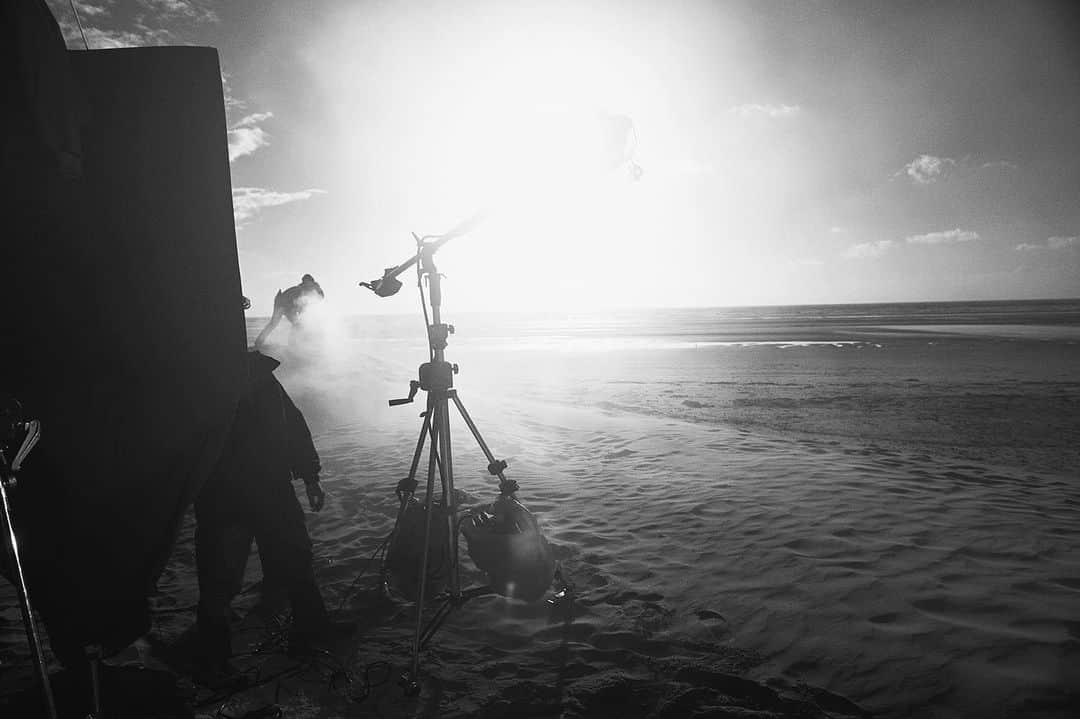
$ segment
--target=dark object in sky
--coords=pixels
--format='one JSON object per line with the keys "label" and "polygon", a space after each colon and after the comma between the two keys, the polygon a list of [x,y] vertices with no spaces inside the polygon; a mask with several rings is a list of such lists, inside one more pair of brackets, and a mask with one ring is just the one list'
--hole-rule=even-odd
{"label": "dark object in sky", "polygon": [[[30,22],[5,24],[2,32],[7,71],[0,79],[4,160],[0,177],[0,208],[5,238],[0,250],[6,285],[0,388],[22,401],[27,417],[41,420],[42,440],[24,468],[13,504],[27,563],[29,585],[59,659],[77,662],[84,644],[121,648],[149,628],[147,600],[167,560],[183,514],[218,456],[242,386],[245,334],[232,208],[223,96],[216,50],[188,47],[66,52],[58,30]],[[78,142],[59,145],[77,152],[79,163],[58,163],[56,141],[75,126]]]}

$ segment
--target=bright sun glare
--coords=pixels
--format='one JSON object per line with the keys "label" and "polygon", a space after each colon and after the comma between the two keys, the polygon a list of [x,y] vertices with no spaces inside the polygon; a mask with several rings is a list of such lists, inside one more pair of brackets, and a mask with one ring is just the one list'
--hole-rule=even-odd
{"label": "bright sun glare", "polygon": [[[574,292],[572,304],[592,306],[603,303],[602,290],[583,296],[589,285],[573,275],[573,268],[604,261],[605,244],[614,241],[604,230],[620,212],[619,202],[632,202],[630,186],[635,172],[636,133],[632,119],[614,107],[599,107],[585,102],[597,77],[619,78],[618,68],[604,65],[612,58],[594,50],[575,57],[567,51],[554,63],[520,51],[503,61],[493,75],[477,77],[473,88],[457,88],[458,92],[477,100],[469,109],[451,120],[439,133],[448,143],[445,162],[452,168],[456,196],[475,198],[461,206],[486,211],[486,223],[444,253],[447,267],[455,268],[455,276],[473,285],[481,282],[494,290],[547,294],[553,281]],[[488,87],[514,87],[493,102]]]}
{"label": "bright sun glare", "polygon": [[[738,180],[761,165],[759,154],[731,124],[739,121],[706,108],[676,115],[672,98],[694,101],[712,88],[698,87],[713,76],[686,76],[676,48],[657,42],[649,10],[627,10],[626,25],[612,29],[609,16],[591,16],[586,7],[568,4],[555,13],[500,6],[497,12],[447,15],[436,29],[415,24],[415,18],[380,17],[377,24],[358,10],[354,20],[338,24],[320,44],[315,70],[327,73],[328,97],[349,138],[340,152],[345,188],[373,198],[366,208],[357,207],[355,223],[384,223],[375,230],[439,235],[482,210],[488,219],[439,253],[439,267],[447,276],[447,309],[600,309],[613,306],[700,303],[704,298],[740,300],[763,280],[746,248],[754,246],[746,232],[761,214],[763,189]],[[396,254],[357,258],[361,264],[385,267],[403,258]],[[340,56],[358,46],[363,48],[352,63],[340,63]],[[410,53],[399,50],[404,37],[423,51]],[[643,168],[640,182],[634,182],[631,161]],[[358,116],[369,120],[362,131],[355,131]],[[723,158],[723,167],[713,166],[707,157]],[[381,209],[374,221],[367,209],[373,205]],[[703,267],[687,267],[690,256]]]}

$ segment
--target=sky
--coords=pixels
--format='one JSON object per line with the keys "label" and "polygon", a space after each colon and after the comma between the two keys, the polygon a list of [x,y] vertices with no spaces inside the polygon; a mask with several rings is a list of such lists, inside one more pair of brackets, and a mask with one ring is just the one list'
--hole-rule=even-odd
{"label": "sky", "polygon": [[[334,0],[75,0],[90,49],[163,44],[209,45],[219,50],[224,83],[238,248],[243,284],[254,314],[269,314],[274,294],[311,272],[342,313],[391,313],[416,311],[415,275],[405,275],[406,289],[385,299],[357,286],[415,253],[413,235],[439,235],[481,210],[485,221],[444,245],[435,256],[444,279],[444,310],[590,310],[608,308],[1080,297],[1080,6],[1067,2],[611,1],[511,0],[437,2]],[[84,47],[68,0],[48,0],[72,50]],[[616,145],[618,164],[599,159]]]}

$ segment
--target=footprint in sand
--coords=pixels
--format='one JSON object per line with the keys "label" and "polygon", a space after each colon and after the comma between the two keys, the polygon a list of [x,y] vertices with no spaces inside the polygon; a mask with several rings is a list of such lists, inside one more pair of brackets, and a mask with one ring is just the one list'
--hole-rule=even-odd
{"label": "footprint in sand", "polygon": [[663,596],[661,594],[650,592],[642,593],[631,590],[626,590],[622,591],[616,591],[604,599],[605,603],[613,605],[620,606],[630,601],[655,602],[662,600]]}
{"label": "footprint in sand", "polygon": [[1076,590],[1080,590],[1080,578],[1076,577],[1053,577],[1048,580],[1066,588]]}
{"label": "footprint in sand", "polygon": [[868,618],[868,621],[873,624],[890,624],[895,623],[900,614],[893,612],[876,615]]}
{"label": "footprint in sand", "polygon": [[727,621],[725,617],[718,612],[708,609],[700,609],[695,612],[695,614],[700,621],[720,621],[726,623]]}

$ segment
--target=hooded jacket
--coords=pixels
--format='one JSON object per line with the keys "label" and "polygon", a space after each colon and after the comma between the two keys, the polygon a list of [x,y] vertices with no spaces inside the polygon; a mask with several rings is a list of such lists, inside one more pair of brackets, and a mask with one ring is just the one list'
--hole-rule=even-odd
{"label": "hooded jacket", "polygon": [[247,354],[247,386],[238,406],[230,436],[218,467],[221,480],[228,483],[258,484],[269,481],[289,481],[298,478],[308,481],[317,480],[321,466],[308,426],[302,414],[273,374],[279,362],[256,351]]}

